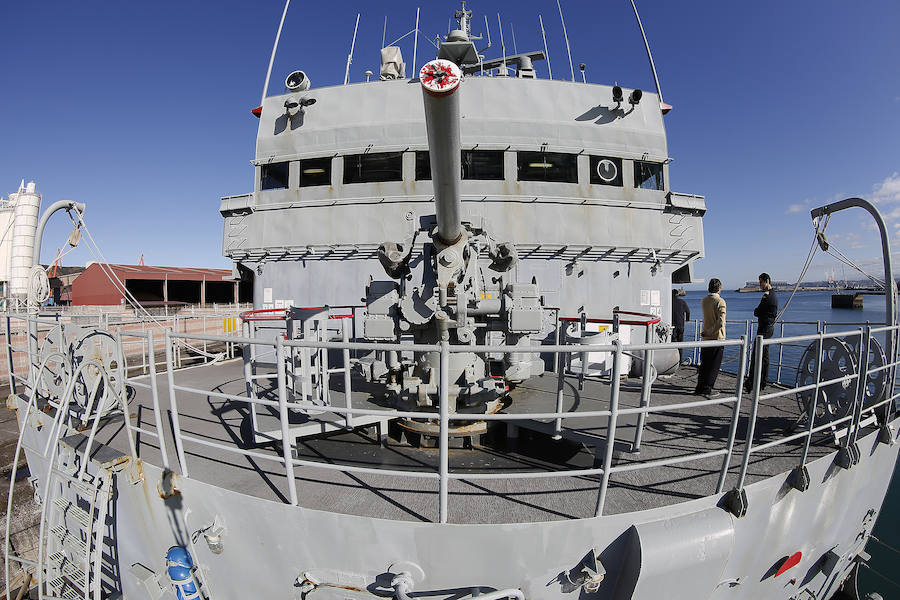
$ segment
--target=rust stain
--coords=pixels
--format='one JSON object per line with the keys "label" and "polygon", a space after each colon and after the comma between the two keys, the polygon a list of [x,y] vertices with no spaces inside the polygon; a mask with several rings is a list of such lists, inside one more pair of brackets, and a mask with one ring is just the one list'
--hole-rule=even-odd
{"label": "rust stain", "polygon": [[161,499],[167,499],[180,494],[181,493],[177,486],[177,476],[172,470],[165,470],[160,481],[157,485],[157,491]]}

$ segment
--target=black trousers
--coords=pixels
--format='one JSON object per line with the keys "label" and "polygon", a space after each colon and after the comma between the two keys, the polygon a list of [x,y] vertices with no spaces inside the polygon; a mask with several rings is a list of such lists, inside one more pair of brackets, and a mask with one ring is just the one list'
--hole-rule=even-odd
{"label": "black trousers", "polygon": [[[768,381],[769,367],[770,363],[769,356],[770,345],[765,345],[762,352],[760,388],[766,387]],[[754,380],[756,364],[756,343],[755,341],[752,350],[748,376],[744,385],[749,388],[752,384]],[[771,335],[763,337],[767,338],[772,336]]]}
{"label": "black trousers", "polygon": [[724,348],[720,346],[718,347],[707,347],[701,348],[697,387],[695,391],[701,394],[710,393],[714,388],[719,372],[724,352]]}
{"label": "black trousers", "polygon": [[[684,328],[674,328],[672,335],[672,342],[680,342],[684,341]],[[683,349],[679,348],[679,361],[683,360]]]}

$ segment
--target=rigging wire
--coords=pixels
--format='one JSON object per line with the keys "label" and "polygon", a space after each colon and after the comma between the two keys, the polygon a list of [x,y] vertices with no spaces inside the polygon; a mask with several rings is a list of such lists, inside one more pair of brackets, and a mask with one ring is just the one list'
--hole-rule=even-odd
{"label": "rigging wire", "polygon": [[[163,330],[169,329],[165,325],[153,316],[133,295],[126,287],[112,270],[86,225],[80,212],[76,211],[78,222],[83,229],[89,241],[88,248],[97,260],[102,270],[109,280],[134,308],[142,312],[154,323]],[[190,344],[182,339],[178,338],[179,342],[187,348],[197,353],[212,359],[214,363],[224,358],[225,353],[208,353]]]}
{"label": "rigging wire", "polygon": [[[793,290],[781,310],[777,315],[775,320],[778,321],[786,311],[805,276],[811,264],[817,248],[818,238],[820,231],[818,221],[815,224],[815,233],[806,261],[796,282]],[[825,223],[822,227],[821,231],[824,231],[828,218],[826,218]]]}
{"label": "rigging wire", "polygon": [[864,567],[871,571],[871,572],[897,587],[900,588],[900,583],[884,575],[866,563],[860,561],[859,565]]}

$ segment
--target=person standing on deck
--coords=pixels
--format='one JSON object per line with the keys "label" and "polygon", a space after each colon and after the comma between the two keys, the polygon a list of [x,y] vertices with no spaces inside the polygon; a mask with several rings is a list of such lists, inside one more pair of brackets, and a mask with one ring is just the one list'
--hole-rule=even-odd
{"label": "person standing on deck", "polygon": [[[685,322],[690,320],[690,310],[688,305],[685,300],[680,297],[681,291],[673,288],[672,293],[672,323],[673,327],[672,342],[680,342],[684,341],[684,334]],[[683,360],[683,349],[679,349],[679,361]]]}
{"label": "person standing on deck", "polygon": [[[757,335],[767,339],[774,336],[774,326],[778,312],[778,301],[776,293],[772,287],[770,275],[764,272],[759,275],[759,286],[763,293],[760,303],[754,311],[754,316],[758,317]],[[769,369],[769,346],[764,344],[762,352],[760,390],[764,389],[767,384]],[[745,392],[752,392],[755,370],[756,354],[755,341],[747,377],[744,383]]]}
{"label": "person standing on deck", "polygon": [[[725,339],[726,304],[719,294],[722,286],[720,279],[712,278],[709,283],[708,288],[709,294],[701,300],[703,315],[703,327],[701,333],[702,340],[707,341],[721,340]],[[724,347],[702,347],[697,386],[693,394],[714,397],[719,394],[715,390],[715,385],[723,357]]]}

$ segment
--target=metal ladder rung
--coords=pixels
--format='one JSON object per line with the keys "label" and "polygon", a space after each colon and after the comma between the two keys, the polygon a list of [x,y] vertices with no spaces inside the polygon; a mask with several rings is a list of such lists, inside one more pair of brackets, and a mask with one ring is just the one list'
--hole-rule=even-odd
{"label": "metal ladder rung", "polygon": [[69,531],[62,525],[57,525],[50,530],[52,534],[56,536],[59,541],[71,551],[78,555],[87,555],[87,546],[86,542],[77,537]]}
{"label": "metal ladder rung", "polygon": [[49,562],[52,564],[71,580],[79,585],[83,585],[85,574],[82,568],[74,562],[68,559],[62,551],[57,551],[48,558]]}
{"label": "metal ladder rung", "polygon": [[54,590],[58,590],[59,597],[69,600],[83,600],[84,595],[62,577],[58,577],[47,583],[48,589]]}
{"label": "metal ladder rung", "polygon": [[52,474],[59,476],[63,483],[66,484],[75,489],[76,492],[84,496],[92,496],[97,493],[97,487],[92,483],[76,479],[74,476],[67,472],[56,467],[52,467]]}
{"label": "metal ladder rung", "polygon": [[89,528],[91,523],[91,517],[89,513],[64,497],[60,496],[53,500],[53,504],[62,511],[65,517],[70,517],[79,523],[83,528]]}

